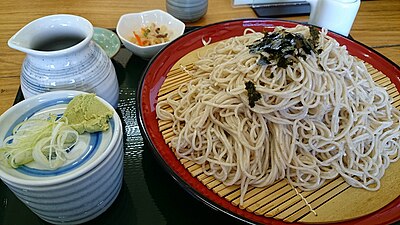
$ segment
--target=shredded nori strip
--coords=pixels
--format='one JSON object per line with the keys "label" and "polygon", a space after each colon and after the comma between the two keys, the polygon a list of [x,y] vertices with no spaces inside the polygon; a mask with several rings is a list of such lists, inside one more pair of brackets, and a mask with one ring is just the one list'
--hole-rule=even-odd
{"label": "shredded nori strip", "polygon": [[309,41],[312,45],[314,49],[316,49],[319,41],[319,31],[316,27],[310,26],[312,27],[309,27],[311,38]]}
{"label": "shredded nori strip", "polygon": [[264,65],[277,65],[278,67],[285,68],[288,66],[293,64],[293,59],[288,56],[293,56],[297,58],[301,57],[305,59],[307,55],[311,54],[311,52],[318,53],[317,48],[318,43],[319,39],[319,33],[318,29],[314,27],[310,27],[310,36],[309,40],[302,35],[298,33],[291,33],[283,30],[269,33],[265,33],[263,38],[248,46],[250,53],[256,54],[260,54],[261,56],[257,64]]}
{"label": "shredded nori strip", "polygon": [[259,100],[262,97],[260,93],[256,91],[255,85],[251,81],[247,81],[245,84],[246,89],[248,93],[249,106],[252,108],[255,106],[255,102]]}

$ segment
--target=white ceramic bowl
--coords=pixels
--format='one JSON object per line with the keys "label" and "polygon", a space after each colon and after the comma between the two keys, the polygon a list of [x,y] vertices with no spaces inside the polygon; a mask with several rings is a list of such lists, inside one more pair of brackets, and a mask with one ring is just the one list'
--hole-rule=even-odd
{"label": "white ceramic bowl", "polygon": [[[73,149],[79,153],[75,157],[60,168],[53,170],[42,169],[35,161],[15,169],[0,164],[0,177],[3,181],[23,203],[44,220],[56,224],[79,224],[90,220],[101,214],[110,206],[117,196],[121,187],[123,172],[123,138],[122,125],[118,115],[110,104],[98,97],[98,99],[115,112],[109,122],[111,127],[107,131],[90,134],[84,134],[80,136],[80,142]],[[55,91],[34,96],[15,105],[0,116],[0,141],[9,136],[13,127],[26,118],[49,115],[49,113],[56,114],[62,114],[68,103],[74,96],[84,93],[77,91]],[[75,149],[77,146],[83,147]]]}
{"label": "white ceramic bowl", "polygon": [[[149,59],[159,52],[162,48],[170,42],[183,34],[185,29],[185,24],[168,13],[161,10],[152,10],[139,13],[133,13],[122,15],[119,20],[117,26],[116,31],[123,44],[131,51],[135,54],[145,59]],[[150,23],[154,23],[158,26],[165,25],[172,33],[169,42],[148,46],[141,46],[134,44],[131,40],[133,37],[133,31],[139,31],[141,27],[146,26],[152,24]]]}

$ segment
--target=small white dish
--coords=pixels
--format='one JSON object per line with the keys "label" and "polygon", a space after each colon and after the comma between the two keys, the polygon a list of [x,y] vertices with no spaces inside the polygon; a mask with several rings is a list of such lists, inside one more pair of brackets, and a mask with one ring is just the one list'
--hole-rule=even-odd
{"label": "small white dish", "polygon": [[111,30],[99,27],[94,27],[94,32],[93,37],[92,39],[105,51],[109,58],[111,58],[117,54],[120,48],[121,44],[119,39],[117,35],[112,31]]}
{"label": "small white dish", "polygon": [[[118,22],[117,26],[116,31],[123,45],[135,54],[145,59],[149,59],[155,55],[165,46],[170,42],[183,34],[185,29],[185,24],[168,13],[161,10],[151,10],[146,12],[125,14],[121,16]],[[164,43],[148,46],[140,46],[132,42],[133,34],[134,31],[138,31],[144,26],[149,26],[152,22],[159,26],[165,25],[169,31],[173,31],[169,41]]]}

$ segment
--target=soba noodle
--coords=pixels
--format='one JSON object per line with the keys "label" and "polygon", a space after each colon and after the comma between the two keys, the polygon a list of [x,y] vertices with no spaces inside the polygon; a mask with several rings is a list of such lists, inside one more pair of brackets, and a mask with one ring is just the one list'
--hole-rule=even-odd
{"label": "soba noodle", "polygon": [[[294,63],[282,69],[276,65],[259,65],[260,55],[250,53],[248,46],[263,37],[263,33],[247,32],[242,36],[232,38],[219,43],[196,62],[191,81],[179,87],[177,92],[157,104],[157,117],[161,120],[173,121],[174,137],[171,144],[178,157],[189,159],[201,165],[205,174],[213,176],[227,185],[239,184],[241,188],[241,204],[249,186],[262,187],[269,185],[280,179],[287,179],[290,184],[303,190],[314,190],[322,186],[325,181],[340,176],[351,186],[364,188],[370,191],[380,189],[380,180],[389,164],[399,159],[400,112],[391,105],[391,99],[385,89],[375,84],[363,63],[348,54],[345,46],[341,46],[323,29],[319,36],[318,47],[320,51],[304,57],[293,58]],[[245,85],[248,80],[252,82],[262,97],[251,108]],[[298,26],[285,31],[293,33],[300,33],[306,37],[310,36],[309,28],[305,26]],[[165,110],[166,105],[172,107],[173,113]],[[277,26],[276,31],[285,29]]]}

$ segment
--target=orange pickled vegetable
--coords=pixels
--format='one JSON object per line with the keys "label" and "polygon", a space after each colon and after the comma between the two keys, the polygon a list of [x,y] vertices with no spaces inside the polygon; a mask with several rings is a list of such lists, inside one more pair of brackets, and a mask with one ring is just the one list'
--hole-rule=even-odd
{"label": "orange pickled vegetable", "polygon": [[158,26],[154,23],[152,23],[147,26],[143,26],[138,30],[133,32],[132,42],[140,46],[149,46],[167,42],[169,41],[171,36],[172,36],[172,32],[168,30],[166,26],[165,25],[159,26]]}
{"label": "orange pickled vegetable", "polygon": [[143,43],[139,35],[137,35],[134,31],[133,33],[138,43],[138,45],[143,46]]}

